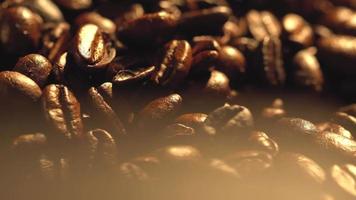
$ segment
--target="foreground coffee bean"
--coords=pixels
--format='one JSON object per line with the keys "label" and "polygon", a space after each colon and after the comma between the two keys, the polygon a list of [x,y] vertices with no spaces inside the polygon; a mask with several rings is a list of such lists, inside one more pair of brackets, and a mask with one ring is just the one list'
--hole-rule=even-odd
{"label": "foreground coffee bean", "polygon": [[63,140],[77,140],[83,137],[83,126],[81,116],[81,110],[80,105],[78,101],[74,95],[67,87],[63,85],[58,85],[52,84],[44,88],[42,98],[42,108],[46,119],[50,127],[54,132],[53,135],[48,136],[51,141],[53,138]]}
{"label": "foreground coffee bean", "polygon": [[41,36],[41,30],[43,22],[40,16],[33,12],[28,8],[19,6],[20,7],[11,7],[4,10],[0,21],[1,33],[1,48],[6,52],[22,55],[31,52],[32,49],[38,49]]}
{"label": "foreground coffee bean", "polygon": [[259,150],[265,151],[269,153],[274,156],[279,152],[279,147],[277,143],[265,133],[260,131],[255,131],[251,133],[248,139],[249,143],[251,144],[246,147],[248,148],[253,147],[251,148],[256,148]]}
{"label": "foreground coffee bean", "polygon": [[19,59],[15,66],[13,70],[21,73],[27,76],[35,81],[40,87],[44,87],[44,86],[47,82],[47,80],[52,70],[52,65],[49,60],[41,55],[37,54],[29,54]]}
{"label": "foreground coffee bean", "polygon": [[322,123],[316,124],[316,126],[319,132],[323,133],[326,132],[331,132],[345,137],[351,139],[353,139],[353,136],[350,131],[347,130],[343,127],[337,124],[329,122],[326,122]]}
{"label": "foreground coffee bean", "polygon": [[355,183],[356,175],[356,166],[352,164],[346,164],[342,165],[334,165],[330,168],[329,172],[330,180],[329,178],[330,183],[330,187],[329,189],[335,193],[342,196],[342,198],[347,199],[352,199],[356,197],[356,187]]}

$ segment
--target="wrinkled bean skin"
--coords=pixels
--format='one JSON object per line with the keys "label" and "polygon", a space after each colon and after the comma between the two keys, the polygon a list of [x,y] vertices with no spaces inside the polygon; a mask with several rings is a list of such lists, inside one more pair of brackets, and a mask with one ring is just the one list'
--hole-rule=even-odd
{"label": "wrinkled bean skin", "polygon": [[53,135],[54,138],[57,138],[69,140],[77,140],[83,137],[83,126],[81,116],[81,110],[80,105],[78,101],[72,92],[65,86],[52,84],[53,85],[49,85],[44,89],[42,97],[42,106],[45,117],[48,122],[50,127],[54,130],[56,134],[61,134],[59,135]]}

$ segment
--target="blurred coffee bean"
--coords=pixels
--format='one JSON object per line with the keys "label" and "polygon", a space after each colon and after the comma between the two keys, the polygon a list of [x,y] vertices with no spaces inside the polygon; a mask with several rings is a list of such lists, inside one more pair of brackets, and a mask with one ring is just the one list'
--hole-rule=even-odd
{"label": "blurred coffee bean", "polygon": [[322,122],[324,123],[320,123],[316,124],[316,126],[319,132],[322,134],[325,132],[329,132],[337,134],[345,137],[349,139],[353,139],[353,136],[350,131],[349,131],[340,125],[330,122]]}
{"label": "blurred coffee bean", "polygon": [[56,140],[77,140],[83,137],[83,126],[81,116],[81,111],[80,104],[74,95],[66,86],[62,85],[51,84],[45,87],[43,91],[42,100],[42,108],[46,119],[50,127],[54,132],[49,137],[50,141],[56,143]]}
{"label": "blurred coffee bean", "polygon": [[[168,121],[172,119],[177,112],[182,103],[182,99],[183,100],[181,96],[177,94],[171,94],[171,95],[159,98],[156,99],[150,102],[139,112],[137,120],[138,125],[141,131],[143,131],[158,130],[155,128],[164,126]],[[140,133],[143,134],[145,133]]]}
{"label": "blurred coffee bean", "polygon": [[294,56],[293,61],[294,65],[293,76],[294,84],[297,86],[302,87],[309,88],[314,91],[320,92],[323,88],[324,80],[320,65],[316,57],[315,58],[317,49],[313,47],[300,51]]}
{"label": "blurred coffee bean", "polygon": [[258,41],[262,41],[265,37],[278,38],[280,37],[282,30],[281,26],[277,18],[270,12],[266,11],[262,11],[260,12],[256,10],[252,10],[247,13],[246,18],[249,29],[250,34]]}
{"label": "blurred coffee bean", "polygon": [[156,68],[154,66],[150,66],[150,67],[138,69],[139,70],[132,70],[126,69],[128,70],[123,69],[117,72],[115,76],[113,77],[112,82],[113,83],[115,87],[120,88],[127,86],[132,86],[150,80],[151,77],[153,77]]}
{"label": "blurred coffee bean", "polygon": [[236,81],[241,82],[246,71],[246,63],[244,55],[238,50],[235,48],[231,46],[223,46],[220,51],[219,54],[219,61],[221,62],[217,69],[225,73],[234,84]]}
{"label": "blurred coffee bean", "polygon": [[293,43],[293,45],[299,45],[296,47],[310,47],[313,43],[313,31],[310,25],[299,15],[291,13],[284,16],[282,22],[283,29],[284,33],[284,37],[288,40],[286,41]]}
{"label": "blurred coffee bean", "polygon": [[356,74],[356,70],[354,70],[355,56],[356,52],[355,50],[356,42],[356,38],[351,36],[335,35],[331,35],[333,36],[321,38],[317,43],[318,50],[318,55],[330,70],[332,73],[341,74],[344,76],[352,76]]}
{"label": "blurred coffee bean", "polygon": [[52,0],[25,0],[20,4],[22,5],[29,8],[41,16],[45,22],[61,22],[65,20],[61,11],[55,3],[54,4]]}
{"label": "blurred coffee bean", "polygon": [[351,104],[340,108],[339,111],[340,112],[342,112],[350,115],[356,117],[356,104],[354,103],[355,104]]}
{"label": "blurred coffee bean", "polygon": [[196,138],[197,134],[194,128],[178,123],[174,123],[167,126],[164,131],[165,138],[167,139],[169,144],[194,144],[195,142],[194,138]]}
{"label": "blurred coffee bean", "polygon": [[14,139],[11,146],[18,155],[19,156],[21,155],[25,157],[29,156],[29,160],[35,158],[32,156],[39,156],[41,152],[42,153],[45,148],[47,144],[47,139],[45,135],[41,133],[36,133],[32,134],[24,134],[19,136]]}
{"label": "blurred coffee bean", "polygon": [[116,33],[119,40],[128,45],[133,46],[153,45],[154,44],[165,42],[172,32],[176,27],[178,19],[173,15],[166,12],[160,12],[154,13],[146,14],[138,18],[130,20],[126,22],[119,26]]}
{"label": "blurred coffee bean", "polygon": [[218,63],[219,52],[220,48],[221,48],[219,44],[214,38],[207,36],[197,36],[193,38],[194,45],[193,46],[192,53],[193,57],[192,64],[192,73],[193,73],[200,76],[203,71],[205,73],[209,71],[209,68],[213,66]]}
{"label": "blurred coffee bean", "polygon": [[21,73],[27,76],[35,81],[40,87],[44,87],[47,82],[48,77],[50,74],[52,70],[52,65],[49,60],[41,55],[37,54],[29,54],[19,59],[15,66],[13,70]]}
{"label": "blurred coffee bean", "polygon": [[272,105],[263,109],[261,114],[263,119],[266,120],[273,120],[273,121],[281,118],[285,116],[286,114],[286,110],[282,107],[284,107],[283,104],[284,104],[282,99],[276,98],[272,103]]}
{"label": "blurred coffee bean", "polygon": [[330,168],[329,173],[329,190],[336,194],[344,199],[354,199],[356,196],[356,166],[352,164],[343,164],[341,165],[334,165]]}
{"label": "blurred coffee bean", "polygon": [[105,82],[104,84],[99,87],[100,88],[91,87],[88,92],[88,97],[89,95],[90,102],[94,109],[93,115],[97,114],[101,116],[95,116],[95,117],[98,122],[99,125],[106,125],[101,128],[108,128],[112,129],[114,134],[113,136],[116,138],[119,138],[127,133],[124,126],[120,118],[110,105],[110,100],[108,100],[105,94],[102,94],[103,89],[105,89]]}
{"label": "blurred coffee bean", "polygon": [[67,50],[67,49],[69,45],[68,43],[70,38],[69,31],[70,27],[68,23],[63,22],[58,24],[50,25],[47,29],[43,31],[42,44],[40,51],[41,54],[45,56],[52,62],[62,53]]}
{"label": "blurred coffee bean", "polygon": [[89,142],[91,158],[90,165],[89,167],[93,168],[104,167],[103,169],[104,171],[110,169],[110,167],[112,167],[116,164],[118,160],[116,143],[114,139],[111,135],[111,134],[104,130],[100,129],[96,129],[88,132],[87,135]]}
{"label": "blurred coffee bean", "polygon": [[223,25],[228,19],[231,14],[231,10],[227,7],[223,6],[219,6],[211,8],[192,11],[183,13],[180,19],[178,27],[179,31],[185,34],[190,35],[221,35],[223,30]]}
{"label": "blurred coffee bean", "polygon": [[225,104],[225,105],[215,110],[209,114],[204,123],[204,130],[210,135],[215,136],[213,135],[225,134],[234,135],[247,138],[243,134],[253,126],[253,117],[250,111],[245,107],[237,105],[233,105]]}
{"label": "blurred coffee bean", "polygon": [[152,77],[155,83],[163,86],[168,85],[175,87],[181,84],[188,74],[190,70],[192,61],[192,51],[190,46],[188,42],[183,40],[174,40],[165,45],[162,61],[157,65],[159,66],[156,72]]}
{"label": "blurred coffee bean", "polygon": [[207,115],[203,113],[189,113],[185,114],[178,116],[175,120],[176,123],[185,124],[183,125],[189,126],[193,128],[198,130],[201,129],[208,115]]}
{"label": "blurred coffee bean", "polygon": [[114,59],[117,51],[113,48],[111,43],[106,36],[99,27],[93,24],[86,24],[79,29],[75,37],[74,47],[73,51],[76,62],[83,67],[88,70],[96,70],[104,68]]}
{"label": "blurred coffee bean", "polygon": [[320,20],[322,24],[323,24],[334,30],[335,32],[343,34],[356,35],[356,25],[355,21],[356,19],[356,15],[355,11],[346,7],[335,7],[332,9],[328,10],[328,12],[322,16],[321,20]]}
{"label": "blurred coffee bean", "polygon": [[86,24],[93,24],[97,26],[104,32],[108,34],[113,35],[114,34],[116,30],[116,26],[113,21],[109,20],[111,19],[106,18],[95,12],[88,12],[80,15],[75,19],[75,23],[76,27],[81,27]]}
{"label": "blurred coffee bean", "polygon": [[6,52],[14,54],[21,55],[25,54],[37,49],[39,46],[41,35],[41,30],[43,22],[42,18],[38,15],[27,8],[19,6],[20,7],[11,7],[3,10],[2,16],[0,22],[1,36],[1,48]]}
{"label": "blurred coffee bean", "polygon": [[333,115],[332,120],[332,121],[336,123],[341,125],[351,132],[353,135],[356,131],[356,117],[352,115],[350,115],[344,112],[337,112]]}
{"label": "blurred coffee bean", "polygon": [[279,147],[277,143],[265,133],[260,131],[255,131],[251,132],[249,137],[248,140],[249,145],[247,145],[248,148],[251,147],[255,149],[267,152],[274,156],[279,152]]}
{"label": "blurred coffee bean", "polygon": [[92,4],[92,0],[54,0],[56,3],[65,8],[71,10],[81,10],[89,8]]}

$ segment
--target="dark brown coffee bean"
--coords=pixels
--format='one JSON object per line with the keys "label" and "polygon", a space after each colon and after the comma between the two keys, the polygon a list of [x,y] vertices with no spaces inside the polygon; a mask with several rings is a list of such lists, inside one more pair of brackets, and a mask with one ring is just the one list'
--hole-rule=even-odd
{"label": "dark brown coffee bean", "polygon": [[188,42],[183,40],[174,40],[169,42],[164,49],[164,55],[162,60],[158,66],[159,66],[156,72],[153,76],[153,79],[156,84],[163,85],[169,85],[173,87],[180,85],[184,80],[188,74],[190,70],[192,59],[192,51],[190,46]]}
{"label": "dark brown coffee bean", "polygon": [[344,199],[350,199],[350,200],[356,197],[356,166],[352,164],[343,164],[341,165],[334,165],[330,168],[329,173],[329,185],[328,190],[331,191]]}
{"label": "dark brown coffee bean", "polygon": [[24,57],[20,58],[16,64],[13,70],[21,73],[27,76],[35,81],[40,87],[44,87],[47,82],[48,77],[50,74],[52,70],[52,65],[49,60],[41,55],[37,54],[29,54]]}
{"label": "dark brown coffee bean", "polygon": [[281,26],[277,18],[270,12],[266,11],[262,11],[260,12],[256,10],[251,10],[251,11],[247,13],[246,18],[249,29],[249,31],[254,38],[258,41],[262,41],[266,37],[278,38],[281,34]]}
{"label": "dark brown coffee bean", "polygon": [[333,117],[332,120],[334,122],[341,125],[346,128],[346,129],[352,131],[350,132],[354,134],[354,133],[356,130],[356,117],[352,115],[350,115],[344,112],[336,112]]}
{"label": "dark brown coffee bean", "polygon": [[176,94],[172,94],[172,95],[167,96],[156,99],[147,104],[139,113],[138,116],[138,124],[142,131],[148,130],[144,128],[151,128],[163,126],[176,114],[179,108],[182,103],[182,98],[180,95]]}
{"label": "dark brown coffee bean", "polygon": [[20,73],[11,71],[4,71],[0,73],[0,93],[1,107],[7,106],[10,107],[14,104],[15,108],[18,106],[22,108],[30,107],[34,103],[38,101],[42,94],[40,87],[30,78]]}
{"label": "dark brown coffee bean", "polygon": [[185,124],[183,125],[189,126],[196,129],[200,129],[203,125],[208,115],[207,115],[203,113],[187,113],[189,114],[184,114],[177,117],[175,120],[176,123]]}
{"label": "dark brown coffee bean", "polygon": [[323,73],[322,73],[320,65],[316,57],[316,48],[312,47],[298,52],[293,58],[294,68],[293,76],[294,84],[298,86],[303,87],[309,88],[315,91],[319,92],[321,91],[323,87],[324,81]]}
{"label": "dark brown coffee bean", "polygon": [[341,74],[345,76],[352,76],[356,74],[356,70],[354,70],[354,66],[356,54],[356,37],[337,35],[333,35],[333,36],[322,38],[318,41],[317,46],[319,50],[318,53],[323,62],[329,67],[332,72],[337,74]]}
{"label": "dark brown coffee bean", "polygon": [[220,65],[216,68],[219,70],[223,72],[234,82],[240,79],[242,79],[243,75],[246,71],[246,63],[244,55],[238,50],[235,48],[231,46],[223,46],[220,51],[219,53],[219,57]]}
{"label": "dark brown coffee bean", "polygon": [[287,40],[287,41],[292,42],[302,47],[308,47],[312,45],[313,43],[314,36],[313,35],[313,31],[311,27],[300,15],[294,14],[287,14],[287,15],[283,17],[282,25],[283,27],[284,34]]}
{"label": "dark brown coffee bean", "polygon": [[118,71],[114,77],[113,76],[112,82],[115,86],[116,87],[120,88],[123,87],[132,86],[150,80],[150,78],[154,75],[156,67],[152,66],[151,67],[139,69],[137,70],[128,70],[130,69]]}
{"label": "dark brown coffee bean", "polygon": [[272,38],[267,36],[261,41],[257,50],[250,59],[252,63],[255,63],[252,70],[253,77],[249,77],[255,80],[256,74],[261,78],[259,78],[261,82],[264,82],[272,86],[283,85],[285,81],[286,77],[285,70],[283,65],[282,52],[281,41],[277,38]]}
{"label": "dark brown coffee bean", "polygon": [[322,122],[324,123],[319,123],[315,125],[320,133],[331,132],[345,137],[349,139],[353,139],[353,137],[350,131],[349,131],[340,125],[334,123],[328,122]]}
{"label": "dark brown coffee bean", "polygon": [[[116,26],[119,27],[126,23],[127,22],[138,18],[143,16],[145,13],[145,11],[142,5],[138,3],[134,3],[126,6],[121,4],[119,9],[115,9],[115,6],[111,6],[112,12],[113,12],[113,16],[110,18],[114,18]],[[107,10],[109,9],[105,9],[105,14],[103,10],[103,14],[107,15]]]}
{"label": "dark brown coffee bean", "polygon": [[42,45],[40,52],[43,56],[44,55],[52,62],[65,51],[66,51],[69,45],[70,33],[69,34],[70,27],[68,23],[62,22],[49,27],[48,29],[43,32]]}
{"label": "dark brown coffee bean", "polygon": [[40,42],[41,34],[41,30],[43,21],[40,16],[33,12],[29,9],[25,7],[11,7],[3,10],[2,16],[0,22],[1,36],[2,34],[1,41],[2,49],[6,52],[17,54],[21,55],[32,51],[38,48]]}
{"label": "dark brown coffee bean", "polygon": [[146,14],[136,19],[131,20],[125,23],[118,27],[117,34],[118,38],[123,42],[128,45],[139,46],[161,43],[165,41],[176,27],[177,22],[177,18],[173,15],[166,12],[160,12],[156,13]]}
{"label": "dark brown coffee bean", "polygon": [[59,135],[51,135],[51,137],[62,139],[73,140],[77,140],[83,137],[83,126],[81,116],[81,110],[80,105],[78,101],[74,95],[67,87],[63,85],[59,85],[51,84],[46,87],[43,91],[42,100],[43,111],[46,118],[50,126],[55,132],[54,134],[61,134]]}
{"label": "dark brown coffee bean", "polygon": [[265,151],[269,153],[274,156],[279,152],[279,147],[277,143],[265,133],[260,131],[255,131],[251,133],[248,139],[248,140],[250,144],[248,146],[249,148],[251,144],[252,149],[253,148],[257,148],[259,150]]}
{"label": "dark brown coffee bean", "polygon": [[233,105],[225,104],[225,105],[215,110],[209,114],[204,123],[204,130],[210,135],[228,134],[239,135],[243,137],[244,132],[249,129],[253,126],[253,117],[250,111],[245,107],[237,105]]}
{"label": "dark brown coffee bean", "polygon": [[197,36],[193,38],[194,45],[192,51],[193,58],[192,63],[192,73],[199,75],[203,72],[207,73],[211,67],[218,63],[219,52],[220,48],[221,48],[219,44],[214,38],[207,36]]}
{"label": "dark brown coffee bean", "polygon": [[93,24],[99,27],[102,31],[111,35],[113,35],[114,34],[116,30],[116,26],[113,21],[109,20],[111,19],[106,18],[95,12],[88,12],[80,15],[75,19],[75,24],[77,27],[81,27],[86,24]]}
{"label": "dark brown coffee bean", "polygon": [[92,0],[60,0],[55,0],[55,2],[61,6],[62,6],[67,9],[72,10],[80,10],[89,8],[92,4]]}
{"label": "dark brown coffee bean", "polygon": [[84,66],[84,68],[88,70],[97,69],[101,69],[105,67],[114,59],[116,54],[116,50],[111,45],[111,43],[99,27],[93,24],[86,24],[79,29],[75,37],[73,53],[77,64]]}
{"label": "dark brown coffee bean", "polygon": [[227,7],[223,6],[219,6],[211,8],[188,12],[185,13],[181,16],[178,29],[183,33],[190,35],[217,35],[222,34],[222,29],[224,24],[228,19],[231,14],[231,10]]}
{"label": "dark brown coffee bean", "polygon": [[196,135],[196,132],[194,128],[182,124],[176,123],[166,126],[164,131],[164,135],[168,140],[169,144],[191,144],[194,142],[193,139]]}
{"label": "dark brown coffee bean", "polygon": [[349,8],[345,7],[333,7],[332,9],[328,10],[328,12],[323,15],[320,21],[323,24],[334,30],[335,32],[345,34],[356,35],[356,25],[355,23],[356,15],[355,11]]}
{"label": "dark brown coffee bean", "polygon": [[20,5],[22,5],[29,8],[38,14],[43,18],[45,22],[62,22],[64,19],[63,15],[61,11],[55,3],[52,2],[54,1],[48,0],[34,0],[28,1],[24,0]]}
{"label": "dark brown coffee bean", "polygon": [[263,109],[261,114],[263,119],[268,120],[276,120],[281,118],[285,116],[286,115],[286,111],[283,107],[283,103],[284,104],[282,99],[281,99],[278,98],[273,101],[272,105]]}
{"label": "dark brown coffee bean", "polygon": [[110,168],[107,167],[112,167],[116,164],[118,160],[117,153],[117,148],[116,143],[114,139],[111,135],[111,134],[104,130],[100,129],[96,129],[88,132],[87,135],[89,141],[89,145],[91,157],[90,165],[89,167],[94,169],[99,168],[100,170],[103,169],[99,167],[104,167],[104,171]]}
{"label": "dark brown coffee bean", "polygon": [[89,98],[92,106],[93,106],[95,113],[94,111],[93,115],[98,114],[101,116],[96,119],[101,122],[103,122],[98,124],[102,124],[106,125],[106,126],[102,128],[107,128],[109,127],[113,129],[114,133],[114,137],[117,138],[126,134],[126,131],[124,126],[120,118],[110,105],[109,101],[106,98],[104,94],[101,94],[103,89],[104,85],[103,85],[98,89],[94,87],[90,88],[88,92]]}

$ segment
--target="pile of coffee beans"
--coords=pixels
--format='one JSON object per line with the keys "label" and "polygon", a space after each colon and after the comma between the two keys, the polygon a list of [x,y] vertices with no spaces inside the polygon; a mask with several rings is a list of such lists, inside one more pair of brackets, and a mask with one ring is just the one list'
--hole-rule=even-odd
{"label": "pile of coffee beans", "polygon": [[120,199],[227,200],[356,200],[356,1],[348,0],[120,0],[1,0],[0,8],[0,198],[6,200],[116,200]]}

